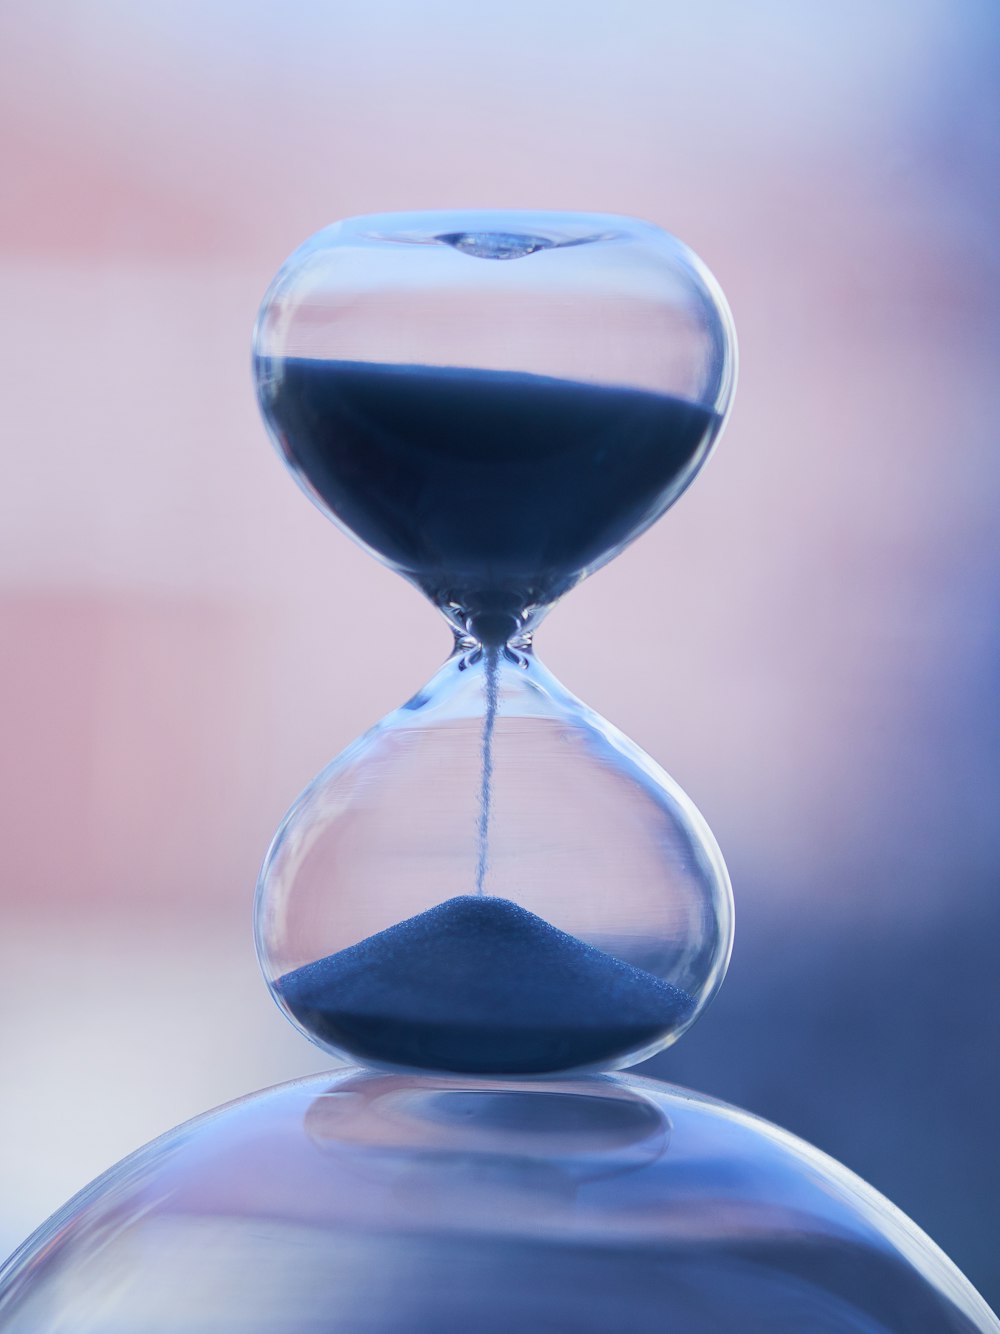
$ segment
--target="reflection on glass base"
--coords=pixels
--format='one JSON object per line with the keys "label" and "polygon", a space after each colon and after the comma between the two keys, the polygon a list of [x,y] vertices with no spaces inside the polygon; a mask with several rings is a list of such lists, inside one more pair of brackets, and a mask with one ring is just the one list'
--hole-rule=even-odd
{"label": "reflection on glass base", "polygon": [[870,1187],[815,1149],[748,1114],[653,1081],[619,1075],[514,1083],[348,1070],[264,1091],[180,1127],[128,1158],[74,1199],[26,1243],[0,1274],[1,1334],[203,1334],[317,1334],[453,1334],[539,1331],[738,1334],[917,1334],[1000,1330],[1000,1324],[964,1278],[928,1238]]}

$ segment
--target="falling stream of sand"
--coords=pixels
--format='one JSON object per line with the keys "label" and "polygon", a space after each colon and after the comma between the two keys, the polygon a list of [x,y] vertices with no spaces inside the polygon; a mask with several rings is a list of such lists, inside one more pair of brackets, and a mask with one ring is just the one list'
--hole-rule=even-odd
{"label": "falling stream of sand", "polygon": [[482,757],[478,835],[478,856],[475,887],[477,896],[485,894],[484,885],[489,863],[489,830],[492,801],[493,747],[499,688],[499,668],[501,648],[491,644],[483,649],[485,668],[485,710],[482,734]]}

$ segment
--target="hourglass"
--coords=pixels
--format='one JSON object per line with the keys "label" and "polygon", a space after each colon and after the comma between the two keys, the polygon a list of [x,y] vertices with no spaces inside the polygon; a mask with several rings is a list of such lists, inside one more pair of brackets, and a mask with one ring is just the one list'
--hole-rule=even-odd
{"label": "hourglass", "polygon": [[554,603],[643,532],[677,499],[703,465],[723,424],[735,380],[735,348],[729,312],[714,279],[688,248],[652,225],[614,216],[475,212],[363,217],[327,227],[290,256],[264,299],[253,343],[258,395],[270,432],[307,495],[367,550],[415,584],[446,617],[455,641],[450,659],[425,687],[342,754],[303,793],[281,826],[260,876],[256,909],[257,951],[275,997],[292,1019],[323,1048],[367,1065],[494,1074],[534,1074],[626,1066],[668,1045],[692,1023],[723,979],[731,944],[731,889],[717,844],[690,800],[650,758],[561,686],[534,656],[534,631]]}

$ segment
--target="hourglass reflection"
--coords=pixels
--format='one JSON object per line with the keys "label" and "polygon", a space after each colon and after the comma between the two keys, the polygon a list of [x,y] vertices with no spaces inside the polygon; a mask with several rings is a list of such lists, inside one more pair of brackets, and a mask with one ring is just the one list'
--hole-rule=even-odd
{"label": "hourglass reflection", "polygon": [[368,217],[328,227],[292,255],[265,296],[253,347],[259,399],[272,436],[310,497],[369,551],[415,584],[443,612],[454,634],[454,654],[426,687],[347,750],[305,790],[279,830],[260,877],[256,911],[257,950],[274,996],[295,1022],[323,1048],[369,1064],[487,1074],[535,1074],[626,1066],[666,1046],[687,1028],[718,988],[728,960],[732,929],[731,892],[719,848],[692,803],[652,760],[557,683],[535,658],[532,634],[551,605],[640,534],[673,503],[701,468],[723,424],[734,382],[734,344],[728,310],[713,279],[687,247],[653,226],[615,217],[502,213]]}

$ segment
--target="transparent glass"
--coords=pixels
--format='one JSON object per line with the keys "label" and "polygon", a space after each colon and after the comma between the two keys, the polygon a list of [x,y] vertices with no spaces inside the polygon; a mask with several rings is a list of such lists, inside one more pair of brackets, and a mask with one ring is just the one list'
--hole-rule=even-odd
{"label": "transparent glass", "polygon": [[[273,995],[295,1024],[326,1050],[365,1063],[485,1073],[540,1073],[564,1069],[616,1068],[642,1059],[676,1039],[695,1019],[721,983],[732,946],[732,898],[724,863],[709,829],[688,798],[650,758],[568,692],[527,650],[498,652],[495,691],[486,684],[488,652],[460,649],[421,692],[352,745],[308,787],[283,822],[262,868],[255,910],[257,952]],[[483,693],[494,695],[495,718],[483,719]],[[483,766],[483,732],[489,723],[487,766]]]}
{"label": "transparent glass", "polygon": [[513,1331],[664,1334],[1000,1334],[1000,1323],[961,1273],[917,1227],[861,1180],[807,1144],[746,1113],[657,1082],[623,1076],[517,1083],[349,1071],[267,1090],[182,1126],[125,1160],[82,1192],[31,1237],[0,1272],[0,1334],[409,1334],[509,1334]]}
{"label": "transparent glass", "polygon": [[651,224],[617,216],[496,211],[379,215],[346,220],[320,231],[290,256],[264,298],[254,336],[254,365],[260,404],[272,436],[308,496],[367,549],[420,587],[461,632],[490,637],[483,616],[511,626],[501,637],[533,627],[554,600],[632,541],[680,495],[707,458],[729,405],[736,376],[732,321],[719,287],[687,246]]}
{"label": "transparent glass", "polygon": [[427,687],[345,752],[306,790],[282,825],[260,875],[256,911],[257,950],[272,993],[296,1024],[330,1052],[379,1066],[517,1075],[621,1067],[652,1054],[686,1030],[722,981],[731,944],[731,893],[720,853],[698,812],[660,768],[561,687],[534,659],[532,634],[550,604],[634,539],[676,499],[702,466],[723,423],[733,389],[735,354],[729,311],[711,275],[685,245],[650,224],[604,215],[475,212],[386,215],[347,220],[317,234],[289,258],[265,297],[254,336],[254,366],[264,419],[294,474],[315,502],[372,553],[416,584],[445,615],[455,636],[454,656]]}

